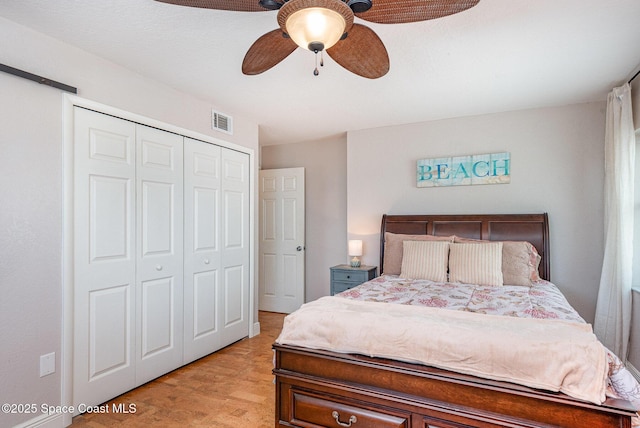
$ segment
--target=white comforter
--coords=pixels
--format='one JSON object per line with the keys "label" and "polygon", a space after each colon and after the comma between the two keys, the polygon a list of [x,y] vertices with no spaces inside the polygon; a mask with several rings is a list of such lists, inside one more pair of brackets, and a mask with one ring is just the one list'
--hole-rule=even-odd
{"label": "white comforter", "polygon": [[277,343],[348,353],[353,353],[419,363],[490,379],[502,380],[551,391],[559,391],[576,398],[600,404],[605,400],[606,382],[608,367],[606,351],[594,335],[589,324],[558,320],[519,318],[474,313],[436,308],[351,300],[338,297],[325,297],[304,305],[297,311],[287,316]]}

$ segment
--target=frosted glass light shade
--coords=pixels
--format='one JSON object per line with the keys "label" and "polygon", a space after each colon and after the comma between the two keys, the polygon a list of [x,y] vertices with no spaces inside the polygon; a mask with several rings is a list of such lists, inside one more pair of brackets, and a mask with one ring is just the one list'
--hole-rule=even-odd
{"label": "frosted glass light shade", "polygon": [[339,13],[331,9],[319,7],[309,7],[297,11],[289,16],[286,21],[286,32],[296,44],[304,49],[312,49],[311,46],[317,46],[318,43],[322,44],[322,49],[328,49],[337,43],[345,32],[346,22],[343,16]]}
{"label": "frosted glass light shade", "polygon": [[362,256],[362,240],[349,240],[348,245],[349,256]]}

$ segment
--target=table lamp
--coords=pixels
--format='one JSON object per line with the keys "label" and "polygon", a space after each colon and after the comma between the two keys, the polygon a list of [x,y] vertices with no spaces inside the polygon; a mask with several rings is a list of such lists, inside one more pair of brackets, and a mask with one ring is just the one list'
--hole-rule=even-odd
{"label": "table lamp", "polygon": [[348,240],[348,251],[349,249],[348,255],[352,257],[352,258],[350,263],[351,267],[360,267],[361,263],[359,257],[363,256],[362,255],[362,240]]}

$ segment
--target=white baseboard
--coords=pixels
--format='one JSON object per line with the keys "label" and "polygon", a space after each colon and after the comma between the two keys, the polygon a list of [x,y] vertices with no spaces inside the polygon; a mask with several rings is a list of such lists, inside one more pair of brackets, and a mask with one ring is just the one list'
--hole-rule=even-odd
{"label": "white baseboard", "polygon": [[260,334],[260,324],[259,322],[255,322],[253,325],[253,327],[250,338],[256,336]]}
{"label": "white baseboard", "polygon": [[60,428],[64,427],[63,414],[55,414],[49,415],[45,413],[37,417],[23,423],[14,426],[14,428]]}

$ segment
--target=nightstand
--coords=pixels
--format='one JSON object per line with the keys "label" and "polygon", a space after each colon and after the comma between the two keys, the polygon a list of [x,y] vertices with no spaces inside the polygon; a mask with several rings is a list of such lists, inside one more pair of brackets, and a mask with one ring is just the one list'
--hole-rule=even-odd
{"label": "nightstand", "polygon": [[331,274],[331,295],[333,295],[352,288],[376,277],[377,275],[377,266],[367,266],[363,265],[355,268],[347,264],[342,265],[338,265],[330,268]]}

